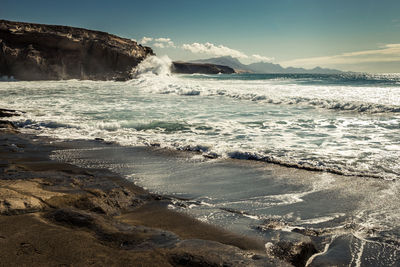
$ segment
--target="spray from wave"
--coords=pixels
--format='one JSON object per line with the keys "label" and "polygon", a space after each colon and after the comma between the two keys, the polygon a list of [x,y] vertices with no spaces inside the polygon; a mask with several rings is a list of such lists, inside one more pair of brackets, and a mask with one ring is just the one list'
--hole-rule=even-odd
{"label": "spray from wave", "polygon": [[171,70],[170,72],[172,62],[170,58],[166,55],[161,57],[153,56],[148,57],[139,64],[136,68],[132,69],[131,73],[133,77],[138,78],[139,78],[143,76],[154,75],[167,76],[171,75]]}
{"label": "spray from wave", "polygon": [[200,89],[201,86],[197,83],[189,80],[182,79],[181,76],[171,74],[171,70],[172,60],[167,56],[158,57],[156,56],[150,56],[143,61],[135,68],[131,72],[133,79],[127,82],[132,86],[136,88],[140,88],[143,92],[159,94],[171,94],[175,93],[179,95],[192,96],[200,95],[201,90]]}

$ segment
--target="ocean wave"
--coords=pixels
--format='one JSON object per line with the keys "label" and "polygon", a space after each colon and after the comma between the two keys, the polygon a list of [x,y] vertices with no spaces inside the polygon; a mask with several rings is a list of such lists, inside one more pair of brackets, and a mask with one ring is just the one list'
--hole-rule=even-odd
{"label": "ocean wave", "polygon": [[126,122],[121,124],[122,127],[127,128],[132,128],[138,131],[142,131],[159,129],[165,132],[179,132],[190,131],[190,127],[191,126],[186,123],[175,122],[167,121],[152,121],[148,123],[142,123]]}
{"label": "ocean wave", "polygon": [[[177,150],[197,152],[202,153],[204,157],[213,159],[220,158],[229,158],[233,159],[257,161],[275,164],[285,167],[300,169],[311,171],[326,172],[346,176],[355,176],[388,180],[397,180],[399,176],[398,174],[381,173],[381,174],[347,167],[338,163],[334,165],[327,166],[323,161],[315,160],[310,161],[304,160],[289,159],[282,157],[270,155],[266,155],[262,153],[241,151],[235,151],[227,152],[222,154],[214,152],[211,147],[203,145],[180,145],[175,143],[171,147]],[[168,148],[169,146],[163,146]]]}
{"label": "ocean wave", "polygon": [[21,128],[25,128],[37,130],[44,128],[54,129],[59,128],[75,128],[75,127],[68,124],[60,123],[52,121],[46,122],[38,122],[28,119],[29,120],[17,121],[15,122],[16,126]]}
{"label": "ocean wave", "polygon": [[[264,84],[259,81],[246,81],[248,84],[238,83],[234,80],[214,81],[183,78],[182,77],[168,74],[161,75],[147,74],[141,76],[137,81],[130,81],[131,85],[140,87],[143,91],[155,94],[174,94],[180,96],[222,96],[242,100],[253,101],[261,104],[290,105],[297,105],[305,107],[320,108],[330,110],[363,113],[400,113],[400,105],[397,104],[396,96],[392,96],[392,104],[386,97],[385,101],[375,101],[380,97],[379,92],[370,93],[373,90],[379,90],[372,88],[367,88],[371,97],[363,96],[363,88],[357,88],[357,93],[352,93],[352,97],[346,97],[345,101],[339,89],[344,90],[343,87],[337,87],[321,86],[321,92],[317,92],[319,87],[306,86],[290,84],[283,85],[269,84]],[[345,89],[351,91],[351,87]],[[387,94],[391,93],[388,90]],[[310,95],[306,97],[303,95]]]}
{"label": "ocean wave", "polygon": [[362,113],[400,113],[400,106],[369,103],[355,102],[342,102],[335,100],[314,99],[302,98],[298,98],[293,100],[293,102],[289,101],[288,100],[287,104],[296,104],[303,103],[322,108],[329,109],[345,111],[354,111]]}
{"label": "ocean wave", "polygon": [[241,94],[235,93],[231,93],[224,91],[219,91],[214,94],[217,95],[225,96],[237,99],[246,100],[271,104],[280,105],[298,105],[314,107],[332,110],[345,111],[350,111],[362,113],[400,113],[400,106],[396,105],[389,105],[372,103],[368,103],[356,101],[344,101],[328,99],[309,98],[303,97],[270,98],[269,96],[252,93],[247,93]]}
{"label": "ocean wave", "polygon": [[326,166],[323,161],[314,160],[310,161],[301,160],[297,161],[292,159],[290,160],[274,156],[264,155],[260,153],[235,151],[233,152],[228,152],[227,154],[229,158],[235,159],[250,160],[259,161],[276,164],[281,166],[293,168],[302,169],[310,171],[322,171],[340,175],[349,176],[359,176],[363,177],[394,180],[396,177],[389,176],[388,174],[378,174],[346,167],[344,165]]}

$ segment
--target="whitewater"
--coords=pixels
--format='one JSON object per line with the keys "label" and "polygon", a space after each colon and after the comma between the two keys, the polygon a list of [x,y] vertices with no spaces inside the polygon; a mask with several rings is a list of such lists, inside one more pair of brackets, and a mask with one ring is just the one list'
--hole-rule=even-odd
{"label": "whitewater", "polygon": [[134,72],[136,78],[126,82],[98,81],[44,81],[32,82],[4,81],[0,83],[0,107],[25,111],[14,121],[26,131],[32,130],[40,134],[65,139],[90,139],[99,138],[125,145],[150,145],[182,150],[198,151],[208,157],[259,160],[291,167],[331,172],[340,174],[379,178],[392,180],[398,178],[400,174],[400,74],[357,74],[347,73],[339,75],[253,74],[211,75],[172,75],[169,70],[170,59],[151,57],[143,62]]}

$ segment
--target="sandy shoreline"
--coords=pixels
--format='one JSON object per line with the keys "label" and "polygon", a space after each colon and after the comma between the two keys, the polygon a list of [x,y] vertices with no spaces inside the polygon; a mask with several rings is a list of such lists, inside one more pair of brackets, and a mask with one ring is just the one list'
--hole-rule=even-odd
{"label": "sandy shoreline", "polygon": [[[241,236],[201,222],[166,208],[170,200],[166,197],[151,194],[116,174],[106,170],[80,168],[70,164],[55,162],[48,158],[54,149],[63,149],[62,142],[51,142],[46,138],[18,133],[11,124],[2,121],[0,135],[0,227],[0,261],[2,266],[45,265],[103,266],[107,265],[162,266],[288,266],[289,264],[265,255],[263,241]],[[3,115],[9,113],[2,110]]]}

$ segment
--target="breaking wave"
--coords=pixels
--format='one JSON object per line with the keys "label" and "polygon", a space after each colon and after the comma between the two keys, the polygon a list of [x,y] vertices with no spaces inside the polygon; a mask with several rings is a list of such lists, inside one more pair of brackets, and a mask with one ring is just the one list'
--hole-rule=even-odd
{"label": "breaking wave", "polygon": [[[268,155],[262,152],[231,151],[226,151],[225,153],[221,154],[214,152],[210,147],[202,145],[186,145],[172,144],[173,149],[188,151],[199,152],[205,157],[214,159],[219,158],[228,158],[240,160],[245,160],[258,161],[275,164],[286,167],[306,170],[310,171],[327,172],[340,175],[349,176],[355,176],[388,180],[398,180],[400,173],[381,173],[378,171],[371,171],[347,167],[345,162],[340,163],[340,162],[326,164],[323,160],[302,160],[290,159],[273,155]],[[147,145],[153,146],[155,144],[145,143]],[[165,147],[171,147],[170,145]]]}
{"label": "breaking wave", "polygon": [[[290,78],[285,79],[281,77],[276,79],[264,80],[238,80],[236,75],[172,75],[170,72],[171,60],[166,56],[160,58],[153,56],[143,61],[134,71],[136,79],[126,82],[132,86],[138,87],[143,91],[158,94],[173,94],[181,96],[222,96],[236,99],[253,101],[262,104],[289,105],[296,105],[307,107],[320,108],[330,110],[366,113],[400,113],[400,95],[396,89],[400,89],[396,87],[380,87],[382,88],[357,86],[352,87],[350,82],[354,80],[347,77],[348,84],[329,85],[295,83]],[[220,78],[215,78],[218,76],[224,76]]]}
{"label": "breaking wave", "polygon": [[132,69],[131,74],[136,78],[142,77],[151,74],[156,75],[167,76],[171,74],[170,68],[172,63],[171,59],[167,56],[158,57],[156,56],[149,56],[140,63],[136,68]]}
{"label": "breaking wave", "polygon": [[351,111],[363,113],[400,113],[400,105],[387,105],[371,103],[366,103],[354,101],[341,101],[329,99],[308,98],[302,97],[298,97],[278,99],[274,99],[264,95],[250,94],[232,94],[225,92],[218,92],[217,94],[239,99],[255,101],[264,102],[264,103],[280,105],[299,105],[315,107],[327,109],[331,110],[346,111]]}

